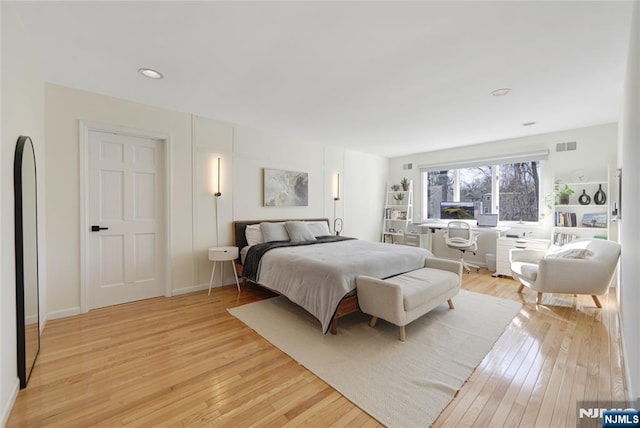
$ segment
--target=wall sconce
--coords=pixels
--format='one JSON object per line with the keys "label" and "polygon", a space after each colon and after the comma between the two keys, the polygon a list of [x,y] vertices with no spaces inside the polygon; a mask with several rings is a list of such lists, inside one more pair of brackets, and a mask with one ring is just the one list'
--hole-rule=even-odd
{"label": "wall sconce", "polygon": [[216,197],[220,197],[221,196],[220,187],[221,166],[221,159],[219,156],[217,159],[217,192],[214,193],[215,198]]}
{"label": "wall sconce", "polygon": [[342,230],[343,221],[342,218],[337,217],[337,203],[340,199],[340,174],[336,172],[335,181],[335,188],[333,193],[334,207],[334,231],[337,237],[339,236]]}
{"label": "wall sconce", "polygon": [[215,238],[216,246],[220,245],[219,244],[219,222],[218,201],[220,196],[222,195],[221,190],[221,158],[217,156],[217,164],[215,159],[216,158],[212,156],[209,161],[209,166],[210,188],[209,190],[214,197],[215,231]]}

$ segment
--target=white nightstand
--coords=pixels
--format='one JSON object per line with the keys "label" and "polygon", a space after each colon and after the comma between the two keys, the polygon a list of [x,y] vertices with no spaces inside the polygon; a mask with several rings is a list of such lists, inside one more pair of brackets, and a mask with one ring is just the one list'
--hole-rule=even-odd
{"label": "white nightstand", "polygon": [[223,262],[227,261],[231,262],[232,268],[234,275],[238,291],[240,291],[240,287],[236,271],[234,265],[234,260],[238,258],[239,254],[239,250],[238,247],[232,246],[226,247],[212,247],[208,249],[208,259],[214,262],[213,265],[209,287],[208,295],[210,295],[213,280],[216,268],[217,261]]}

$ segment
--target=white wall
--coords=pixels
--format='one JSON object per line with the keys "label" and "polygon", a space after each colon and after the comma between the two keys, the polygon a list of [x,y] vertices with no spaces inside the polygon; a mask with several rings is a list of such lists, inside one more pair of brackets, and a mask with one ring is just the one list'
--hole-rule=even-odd
{"label": "white wall", "polygon": [[[45,122],[47,141],[47,215],[48,281],[50,289],[50,318],[80,313],[79,184],[78,120],[137,129],[167,136],[170,141],[171,162],[169,176],[171,192],[171,245],[172,294],[194,291],[208,286],[211,264],[207,259],[206,248],[216,245],[215,201],[210,188],[211,174],[217,172],[209,163],[221,158],[221,195],[218,200],[218,245],[229,245],[232,241],[232,220],[323,217],[333,217],[333,202],[330,186],[333,173],[341,172],[345,197],[342,202],[350,205],[337,213],[345,216],[345,234],[364,239],[378,239],[381,201],[387,169],[387,159],[332,147],[319,146],[180,112],[176,112],[55,85],[45,84]],[[264,167],[308,172],[309,176],[309,205],[305,207],[264,207],[262,199],[262,171]],[[227,267],[225,278],[216,277],[214,285],[233,283],[233,273]]]}
{"label": "white wall", "polygon": [[388,160],[371,155],[364,155],[358,152],[346,150],[344,154],[344,196],[341,201],[344,206],[344,226],[343,235],[374,241],[381,241],[383,210],[388,172]]}
{"label": "white wall", "polygon": [[[1,50],[2,54],[1,77],[2,96],[1,105],[0,190],[1,209],[0,214],[0,253],[1,257],[0,280],[0,426],[4,425],[18,389],[16,350],[15,262],[14,231],[13,162],[16,142],[20,135],[29,135],[34,143],[38,171],[39,233],[41,237],[45,229],[44,216],[46,209],[44,205],[44,111],[43,100],[44,96],[43,81],[40,75],[32,52],[26,40],[25,30],[15,15],[11,4],[1,2]],[[46,280],[41,279],[40,286],[41,307],[46,312]],[[39,257],[44,260],[44,247],[40,246]],[[41,274],[46,272],[46,267],[41,265]]]}
{"label": "white wall", "polygon": [[45,84],[45,130],[48,142],[45,153],[47,167],[47,232],[46,236],[49,295],[49,317],[53,318],[80,313],[80,267],[79,132],[79,120],[95,122],[148,131],[167,136],[170,142],[171,172],[171,198],[172,258],[171,262],[173,287],[179,288],[193,285],[194,267],[192,257],[192,173],[191,115],[183,113],[178,113],[50,84]]}
{"label": "white wall", "polygon": [[[429,152],[394,158],[389,161],[390,182],[398,182],[404,177],[414,180],[414,219],[419,222],[422,217],[422,191],[420,165],[461,161],[494,157],[498,155],[504,155],[549,150],[549,158],[542,166],[542,195],[552,191],[554,178],[561,177],[568,182],[578,170],[582,170],[592,179],[604,179],[597,174],[604,173],[609,167],[609,181],[614,184],[617,158],[617,123],[597,126],[485,143],[465,147]],[[551,234],[551,217],[548,212],[544,220],[537,226],[521,228],[520,236],[524,230],[529,237],[549,238]],[[577,150],[566,152],[556,152],[556,143],[577,141]],[[413,163],[413,170],[403,170],[402,166],[407,163]],[[616,225],[612,224],[612,236],[617,236]],[[614,202],[615,192],[611,191],[608,200]]]}
{"label": "white wall", "polygon": [[621,263],[620,307],[626,369],[628,374],[630,397],[640,401],[640,290],[638,286],[638,278],[640,278],[640,227],[637,214],[640,210],[640,195],[638,191],[638,183],[640,183],[640,38],[640,2],[636,1],[634,4],[628,62],[624,90],[624,101],[620,135],[620,154],[619,159],[623,174],[622,187],[622,219],[620,223],[620,241],[622,246]]}

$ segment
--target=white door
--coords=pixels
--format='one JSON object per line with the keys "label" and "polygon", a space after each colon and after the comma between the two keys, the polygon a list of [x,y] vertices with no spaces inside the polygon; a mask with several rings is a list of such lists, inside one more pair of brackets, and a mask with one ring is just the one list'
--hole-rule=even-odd
{"label": "white door", "polygon": [[88,204],[89,231],[87,264],[88,292],[88,309],[114,305],[163,295],[164,283],[163,249],[164,245],[164,143],[158,140],[94,131],[89,131]]}

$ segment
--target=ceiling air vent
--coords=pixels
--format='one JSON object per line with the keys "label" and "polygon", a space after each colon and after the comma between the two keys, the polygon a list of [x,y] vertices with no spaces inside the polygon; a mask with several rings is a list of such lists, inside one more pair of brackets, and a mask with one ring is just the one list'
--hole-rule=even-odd
{"label": "ceiling air vent", "polygon": [[411,170],[412,168],[412,163],[405,163],[407,164],[403,164],[402,167],[403,170]]}
{"label": "ceiling air vent", "polygon": [[571,151],[572,151],[576,150],[577,146],[577,142],[573,141],[574,142],[570,142],[558,143],[556,146],[556,152]]}

